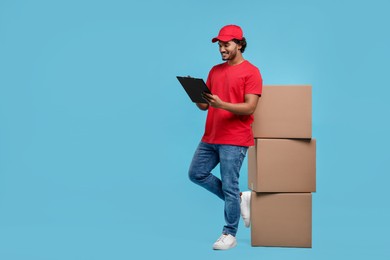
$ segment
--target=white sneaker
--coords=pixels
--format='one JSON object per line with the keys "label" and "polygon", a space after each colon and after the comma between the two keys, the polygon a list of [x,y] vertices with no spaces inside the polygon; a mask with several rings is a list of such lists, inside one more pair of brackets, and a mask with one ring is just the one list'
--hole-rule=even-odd
{"label": "white sneaker", "polygon": [[244,221],[245,226],[248,227],[250,226],[250,207],[251,191],[244,191],[246,192],[242,192],[240,205],[241,215]]}
{"label": "white sneaker", "polygon": [[226,250],[234,247],[237,245],[236,238],[233,236],[229,234],[222,234],[216,242],[214,243],[213,248],[215,250]]}

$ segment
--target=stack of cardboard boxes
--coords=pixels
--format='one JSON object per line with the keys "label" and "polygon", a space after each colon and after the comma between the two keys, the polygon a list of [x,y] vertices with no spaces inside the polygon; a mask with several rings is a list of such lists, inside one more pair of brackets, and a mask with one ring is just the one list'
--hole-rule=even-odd
{"label": "stack of cardboard boxes", "polygon": [[276,246],[299,247],[312,247],[312,192],[316,192],[316,140],[312,138],[312,86],[263,86],[263,92],[254,115],[254,122],[252,126],[256,145],[248,149],[248,187],[252,190],[251,203],[251,246]]}

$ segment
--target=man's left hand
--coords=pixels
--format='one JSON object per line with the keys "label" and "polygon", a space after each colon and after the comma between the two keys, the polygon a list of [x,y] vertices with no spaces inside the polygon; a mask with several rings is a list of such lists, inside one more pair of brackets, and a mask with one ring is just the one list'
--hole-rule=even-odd
{"label": "man's left hand", "polygon": [[222,108],[222,107],[224,103],[217,95],[213,95],[208,93],[203,93],[203,97],[209,104],[211,106],[215,108]]}

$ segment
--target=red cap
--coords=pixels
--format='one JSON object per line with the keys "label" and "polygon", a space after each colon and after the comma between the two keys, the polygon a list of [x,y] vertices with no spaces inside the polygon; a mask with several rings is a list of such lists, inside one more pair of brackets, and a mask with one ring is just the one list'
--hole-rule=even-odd
{"label": "red cap", "polygon": [[219,35],[211,40],[214,43],[218,41],[228,42],[229,41],[234,39],[241,40],[243,39],[243,32],[241,28],[239,26],[235,25],[226,25],[219,31]]}

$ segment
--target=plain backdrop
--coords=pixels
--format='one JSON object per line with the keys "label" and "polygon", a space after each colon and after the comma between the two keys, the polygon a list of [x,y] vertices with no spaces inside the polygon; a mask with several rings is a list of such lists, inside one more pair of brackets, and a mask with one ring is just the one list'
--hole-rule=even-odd
{"label": "plain backdrop", "polygon": [[[0,260],[159,259],[389,259],[389,146],[389,69],[390,63],[389,2],[377,0],[298,1],[266,0],[257,1],[149,0],[142,1],[100,0],[32,1],[0,0]],[[233,250],[217,252],[210,249],[219,236],[224,222],[222,201],[189,181],[187,171],[194,151],[203,133],[206,114],[193,105],[176,79],[177,75],[189,75],[206,79],[210,68],[221,61],[217,46],[210,41],[225,24],[238,24],[243,28],[248,44],[244,57],[260,68],[265,84],[311,84],[313,88],[313,137],[317,139],[317,192],[313,194],[313,249],[250,247],[250,232],[241,222],[237,236],[238,246]],[[245,161],[241,173],[240,189],[247,190],[247,166]]]}

